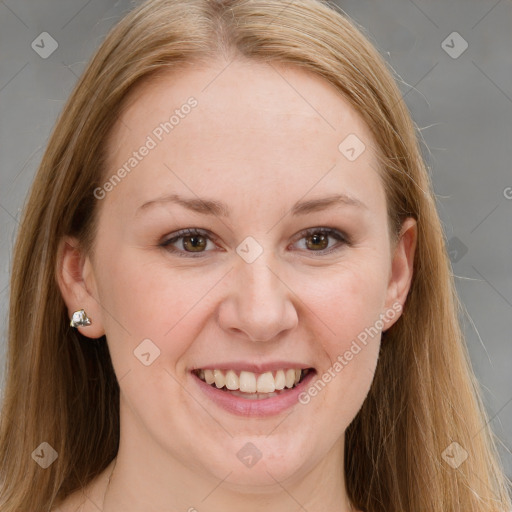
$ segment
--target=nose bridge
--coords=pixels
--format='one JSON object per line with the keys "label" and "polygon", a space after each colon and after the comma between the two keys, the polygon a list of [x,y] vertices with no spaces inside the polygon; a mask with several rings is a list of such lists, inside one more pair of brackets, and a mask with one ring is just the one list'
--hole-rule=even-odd
{"label": "nose bridge", "polygon": [[231,291],[232,307],[228,316],[224,316],[225,323],[224,327],[244,332],[252,340],[264,341],[274,339],[281,331],[291,329],[297,321],[296,313],[289,296],[290,292],[279,276],[279,265],[274,256],[274,251],[268,245],[264,248],[262,243],[251,237],[247,237],[237,248],[237,252],[240,257],[236,263],[232,274],[233,284]]}
{"label": "nose bridge", "polygon": [[276,275],[270,268],[278,266],[275,263],[274,252],[269,243],[265,246],[251,237],[247,237],[237,248],[237,252],[240,258],[236,267],[237,276],[239,277],[241,287],[240,292],[240,298],[253,307],[262,305],[265,301],[268,304],[281,301],[283,293],[281,289],[281,283]]}
{"label": "nose bridge", "polygon": [[282,300],[283,292],[281,289],[281,282],[276,274],[275,264],[274,259],[270,253],[268,249],[254,261],[250,263],[243,260],[238,262],[236,269],[241,285],[241,296],[247,298],[252,304],[263,300],[268,301],[278,301]]}

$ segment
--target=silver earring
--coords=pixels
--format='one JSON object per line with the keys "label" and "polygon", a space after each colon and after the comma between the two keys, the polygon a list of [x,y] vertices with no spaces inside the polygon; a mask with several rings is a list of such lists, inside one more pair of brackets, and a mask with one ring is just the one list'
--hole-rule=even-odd
{"label": "silver earring", "polygon": [[70,324],[71,327],[74,327],[87,326],[91,325],[91,321],[90,319],[85,312],[84,309],[80,309],[82,310],[75,311],[72,316]]}

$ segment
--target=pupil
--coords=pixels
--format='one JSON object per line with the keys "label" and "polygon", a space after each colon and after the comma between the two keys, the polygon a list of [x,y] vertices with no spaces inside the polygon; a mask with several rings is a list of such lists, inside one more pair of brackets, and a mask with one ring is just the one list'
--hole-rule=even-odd
{"label": "pupil", "polygon": [[[204,248],[205,244],[204,245],[204,237],[200,236],[189,236],[184,238],[184,245],[186,246],[188,241],[188,243],[192,245],[190,246],[194,249],[200,248],[198,249]],[[202,240],[203,242],[203,243],[198,242],[198,240]]]}
{"label": "pupil", "polygon": [[[328,240],[326,236],[322,234],[323,235],[316,235],[316,234],[311,236],[311,239],[314,240],[313,243],[313,248],[318,247],[318,245],[314,245],[319,243],[320,242],[322,243],[321,248],[325,248],[328,244]],[[311,249],[311,244],[308,243],[308,245]]]}

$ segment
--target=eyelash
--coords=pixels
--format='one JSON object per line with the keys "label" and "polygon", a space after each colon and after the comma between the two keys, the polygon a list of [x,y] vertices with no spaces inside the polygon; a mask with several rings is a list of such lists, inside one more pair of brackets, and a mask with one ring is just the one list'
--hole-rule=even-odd
{"label": "eyelash", "polygon": [[[213,242],[217,239],[207,231],[195,228],[188,228],[179,231],[170,238],[159,244],[164,249],[181,257],[189,257],[193,258],[202,257],[206,253],[211,251],[204,251],[195,253],[179,250],[170,245],[183,238],[189,236],[202,236]],[[336,239],[341,243],[329,249],[325,249],[317,251],[306,251],[312,253],[318,253],[321,255],[326,255],[341,249],[344,245],[348,246],[352,245],[349,237],[336,229],[323,227],[317,228],[310,228],[303,231],[298,235],[300,240],[305,237],[315,234],[323,234]]]}

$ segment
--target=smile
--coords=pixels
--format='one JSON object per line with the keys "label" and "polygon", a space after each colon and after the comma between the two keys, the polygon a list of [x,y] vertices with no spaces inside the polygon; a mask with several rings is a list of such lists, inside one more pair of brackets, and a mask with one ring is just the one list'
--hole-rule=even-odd
{"label": "smile", "polygon": [[281,369],[274,372],[269,371],[264,373],[258,374],[248,371],[243,371],[237,372],[233,370],[224,371],[219,369],[209,370],[200,369],[193,371],[201,380],[217,388],[232,391],[239,391],[245,394],[255,394],[255,393],[268,395],[280,390],[294,388],[308,373],[310,369]]}
{"label": "smile", "polygon": [[232,413],[245,416],[264,416],[277,414],[298,403],[298,396],[317,371],[312,368],[285,368],[259,373],[246,370],[224,369],[203,369],[199,368],[191,371],[199,387],[208,398],[222,408]]}

